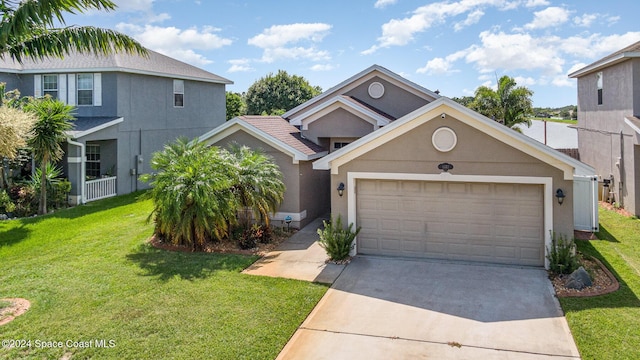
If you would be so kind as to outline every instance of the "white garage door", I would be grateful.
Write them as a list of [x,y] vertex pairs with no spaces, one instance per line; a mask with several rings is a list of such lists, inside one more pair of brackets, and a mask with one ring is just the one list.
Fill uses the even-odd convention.
[[357,224],[362,228],[357,240],[357,253],[366,254],[437,258],[539,266],[544,266],[543,185],[411,181],[389,180],[357,180]]

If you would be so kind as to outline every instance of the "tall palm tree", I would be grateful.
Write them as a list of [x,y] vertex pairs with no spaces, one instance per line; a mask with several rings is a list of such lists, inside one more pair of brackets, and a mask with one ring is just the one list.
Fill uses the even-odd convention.
[[275,213],[282,202],[284,198],[285,186],[282,180],[283,176],[278,166],[271,157],[259,150],[253,150],[249,147],[232,144],[228,151],[223,150],[232,170],[232,181],[231,190],[235,196],[240,207],[238,211],[242,225],[247,227],[250,221],[249,214],[252,213],[254,218],[268,225],[269,221],[269,214]]
[[514,79],[505,75],[498,80],[498,89],[494,90],[486,86],[479,87],[475,92],[475,99],[470,105],[471,108],[488,117],[502,123],[509,128],[514,128],[517,132],[519,129],[513,126],[523,123],[530,127],[531,122],[527,115],[532,114],[532,102],[531,97],[534,93],[529,89],[522,86],[518,87]]
[[46,170],[49,163],[59,161],[63,155],[63,149],[61,145],[66,139],[66,131],[71,130],[73,126],[72,121],[75,119],[73,113],[75,108],[60,101],[48,97],[35,100],[26,105],[26,110],[34,113],[37,119],[33,127],[31,136],[27,142],[32,151],[33,156],[39,164],[41,168],[41,172],[39,208],[38,214],[47,214]]
[[[105,54],[122,51],[146,55],[146,51],[138,42],[127,36],[112,30],[86,26],[65,26],[63,12],[74,13],[81,13],[90,9],[111,11],[117,7],[111,0],[0,0],[0,13],[3,17],[0,21],[0,56],[7,56],[21,63],[26,58],[34,60],[40,60],[46,57],[61,57],[73,51],[82,53]],[[64,26],[60,28],[55,27],[57,23]]]
[[176,141],[166,145],[162,151],[154,154],[151,161],[151,166],[158,173],[142,175],[141,180],[151,183],[152,189],[147,193],[154,201],[154,209],[152,213],[156,226],[155,233],[163,239],[176,245],[190,246],[195,250],[201,250],[206,242],[212,238],[220,239],[227,235],[229,220],[235,219],[235,204],[230,189],[227,163],[219,154],[217,148],[184,138],[180,138]]

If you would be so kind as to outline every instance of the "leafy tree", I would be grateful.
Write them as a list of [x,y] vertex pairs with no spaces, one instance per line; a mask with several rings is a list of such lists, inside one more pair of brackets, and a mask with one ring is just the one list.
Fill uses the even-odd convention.
[[37,118],[32,114],[18,109],[4,105],[0,107],[0,188],[4,188],[8,185],[6,168],[7,160],[11,160],[17,157],[19,149],[24,148],[27,144],[27,138],[32,127]]
[[260,79],[250,86],[246,94],[246,98],[247,114],[254,115],[280,115],[289,110],[320,94],[322,90],[319,86],[314,87],[309,84],[307,80],[302,77],[294,75],[289,75],[286,71],[280,70],[275,76],[271,73],[265,77]]
[[227,121],[235,117],[240,116],[246,113],[246,104],[245,104],[241,94],[232,92],[226,92],[226,119]]
[[222,238],[227,234],[229,222],[235,219],[235,205],[230,189],[228,166],[215,147],[208,147],[203,143],[182,138],[172,143],[165,145],[164,150],[153,155],[151,162],[152,169],[159,171],[154,175],[145,174],[140,178],[153,186],[148,194],[154,201],[153,215],[156,224],[155,233],[163,239],[177,245],[190,246],[195,250],[202,250],[207,241]]
[[61,57],[73,51],[84,53],[105,54],[123,51],[130,53],[146,54],[146,50],[137,42],[131,38],[112,30],[86,26],[65,26],[61,28],[56,28],[56,22],[65,25],[63,13],[82,13],[88,10],[113,10],[117,7],[112,1],[108,0],[0,0],[0,13],[2,17],[0,24],[0,54],[6,54],[16,61],[21,62],[26,58],[36,60],[51,56],[56,57]]
[[239,206],[238,213],[240,217],[240,222],[245,228],[249,227],[250,218],[248,213],[252,212],[254,218],[268,225],[270,213],[275,213],[284,198],[285,186],[282,180],[283,176],[279,168],[272,158],[261,151],[252,149],[246,146],[241,146],[233,143],[229,150],[224,152],[232,175],[231,190],[234,195]]
[[465,96],[461,97],[453,97],[452,100],[466,107],[470,107],[468,106],[473,102],[474,98],[475,97],[468,96]]
[[518,129],[513,126],[523,123],[531,127],[531,121],[528,116],[532,113],[532,102],[531,98],[533,94],[531,90],[525,87],[518,87],[514,79],[505,75],[498,80],[498,89],[494,90],[486,86],[479,87],[475,92],[475,98],[469,107],[482,114],[518,131]]
[[72,129],[73,125],[71,121],[74,120],[73,112],[75,108],[60,101],[48,97],[35,100],[26,105],[26,110],[32,112],[37,118],[32,130],[31,136],[27,141],[34,157],[39,164],[41,169],[40,194],[38,214],[47,214],[46,170],[50,162],[54,162],[60,160],[63,155],[63,149],[61,145],[66,139],[66,131]]

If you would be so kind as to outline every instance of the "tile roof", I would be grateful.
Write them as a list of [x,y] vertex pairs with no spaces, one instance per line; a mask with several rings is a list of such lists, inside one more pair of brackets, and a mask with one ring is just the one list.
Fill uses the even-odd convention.
[[246,115],[244,116],[240,116],[240,119],[268,134],[279,141],[296,149],[306,155],[314,155],[326,151],[326,149],[303,137],[299,129],[292,125],[280,116],[260,116]]
[[232,84],[233,82],[225,78],[148,49],[148,58],[135,54],[118,53],[105,56],[100,55],[73,53],[61,58],[47,58],[41,61],[26,59],[20,64],[6,57],[0,59],[0,71],[16,73],[41,73],[45,71],[53,73],[91,71],[99,72],[110,71],[116,71],[145,74],[166,77],[179,78],[225,84]]

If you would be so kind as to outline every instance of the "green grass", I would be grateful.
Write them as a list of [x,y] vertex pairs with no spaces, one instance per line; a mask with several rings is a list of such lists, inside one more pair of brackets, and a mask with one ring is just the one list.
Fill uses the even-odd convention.
[[620,290],[606,295],[587,298],[561,298],[560,300],[573,335],[583,359],[640,359],[640,220],[619,215],[612,211],[600,209],[600,231],[597,237],[602,240],[589,241],[578,241],[578,250],[601,260],[613,273],[620,282]]
[[[66,353],[71,353],[74,359],[187,359],[200,358],[233,359],[273,359],[326,291],[327,286],[299,281],[245,275],[239,273],[257,259],[251,256],[169,252],[153,248],[145,243],[151,234],[153,225],[145,222],[152,208],[151,201],[140,201],[132,194],[89,204],[42,217],[0,222],[0,297],[22,297],[31,301],[31,310],[0,329],[0,340],[13,339],[32,340],[31,348],[15,349],[0,348],[0,358],[60,358]],[[92,348],[36,348],[36,341],[65,341],[92,342]],[[95,340],[113,340],[111,348],[95,348]]]

